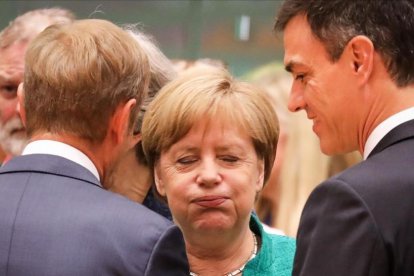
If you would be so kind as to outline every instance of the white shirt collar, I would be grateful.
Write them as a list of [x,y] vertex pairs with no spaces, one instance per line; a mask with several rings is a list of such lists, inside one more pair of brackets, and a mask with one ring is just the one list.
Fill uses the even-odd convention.
[[76,148],[64,143],[56,141],[50,140],[37,140],[29,143],[24,149],[22,155],[35,154],[47,154],[59,156],[70,160],[86,168],[100,181],[100,178],[97,169],[89,157]]
[[397,126],[410,120],[414,119],[414,107],[403,110],[393,115],[382,122],[377,126],[369,136],[367,140],[364,148],[364,152],[363,156],[365,160],[380,141],[384,136]]

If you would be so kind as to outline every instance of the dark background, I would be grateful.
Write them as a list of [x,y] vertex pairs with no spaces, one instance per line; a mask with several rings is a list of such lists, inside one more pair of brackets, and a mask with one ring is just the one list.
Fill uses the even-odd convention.
[[[59,7],[66,8],[75,13],[78,19],[91,18],[99,18],[109,20],[120,25],[128,23],[139,23],[144,31],[151,34],[156,40],[163,51],[170,59],[186,59],[207,58],[220,59],[226,62],[229,66],[230,71],[237,76],[242,75],[256,67],[275,61],[281,61],[283,54],[282,40],[275,35],[272,30],[276,11],[281,2],[276,0],[237,1],[229,0],[214,0],[148,1],[101,1],[4,1],[0,0],[0,29],[2,29],[17,16],[29,10],[48,7]],[[250,17],[250,26],[249,39],[245,41],[239,39],[238,33],[240,17],[244,15]]]

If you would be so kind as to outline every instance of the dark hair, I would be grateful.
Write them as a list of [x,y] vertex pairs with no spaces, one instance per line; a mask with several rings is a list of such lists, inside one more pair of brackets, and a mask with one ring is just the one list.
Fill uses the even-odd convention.
[[347,43],[354,37],[358,35],[364,35],[372,41],[376,51],[380,54],[389,73],[398,86],[402,87],[414,83],[414,2],[410,0],[285,0],[278,12],[274,27],[275,31],[283,31],[291,19],[298,15],[305,15],[313,33],[324,45],[333,63],[339,59]]

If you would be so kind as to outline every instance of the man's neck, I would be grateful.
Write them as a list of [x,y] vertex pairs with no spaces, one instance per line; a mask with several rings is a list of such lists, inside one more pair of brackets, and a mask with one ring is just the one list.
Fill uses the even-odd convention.
[[86,157],[90,159],[97,171],[99,176],[99,178],[102,182],[105,170],[105,159],[101,158],[102,154],[103,156],[100,146],[84,139],[79,138],[72,135],[45,133],[37,134],[30,138],[30,142],[42,140],[49,140],[63,143],[68,145],[78,150],[83,153]]

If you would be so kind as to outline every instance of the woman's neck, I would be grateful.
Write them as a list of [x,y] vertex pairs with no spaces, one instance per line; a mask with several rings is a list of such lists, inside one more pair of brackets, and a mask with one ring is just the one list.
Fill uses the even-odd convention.
[[134,151],[130,150],[119,163],[112,173],[106,186],[111,191],[125,196],[131,200],[142,204],[151,186],[151,176],[149,168],[144,165],[140,164],[136,159]]
[[190,270],[196,275],[201,276],[210,276],[225,275],[238,269],[248,262],[255,248],[255,243],[253,234],[248,228],[238,233],[218,233],[214,235],[203,236],[198,233],[194,240],[186,238],[186,244],[187,254],[190,266]]

